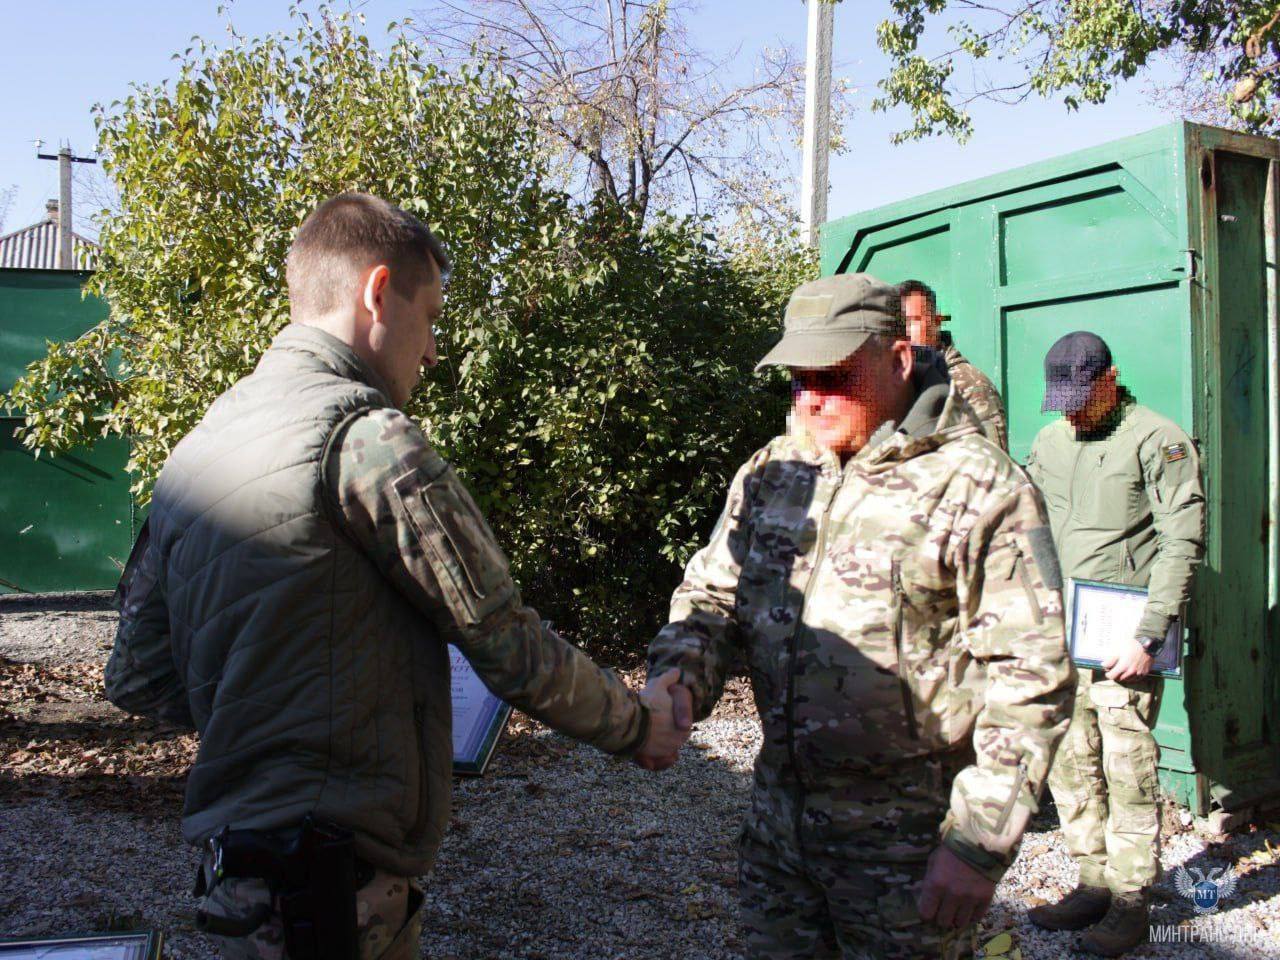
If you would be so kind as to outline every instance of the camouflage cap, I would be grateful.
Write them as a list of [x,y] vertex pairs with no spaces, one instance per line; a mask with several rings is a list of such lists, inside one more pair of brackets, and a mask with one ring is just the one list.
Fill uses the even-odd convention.
[[901,314],[898,289],[867,274],[838,274],[805,283],[792,294],[784,316],[784,330],[782,338],[756,366],[757,370],[770,365],[811,368],[821,368],[835,365],[856,351],[873,335],[906,336]]

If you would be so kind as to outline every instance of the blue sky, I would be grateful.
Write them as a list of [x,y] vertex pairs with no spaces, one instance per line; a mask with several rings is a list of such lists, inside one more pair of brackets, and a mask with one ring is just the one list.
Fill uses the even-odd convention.
[[[131,82],[157,82],[175,75],[171,55],[184,49],[194,34],[210,39],[225,36],[217,0],[53,0],[38,5],[11,1],[5,3],[5,28],[0,40],[0,191],[15,183],[19,189],[3,231],[7,232],[42,218],[46,198],[57,197],[57,163],[37,160],[32,139],[43,138],[47,153],[67,139],[78,153],[92,153],[95,137],[90,110],[94,102],[109,102],[125,95]],[[1060,103],[1033,100],[1016,107],[980,104],[974,111],[977,134],[963,147],[945,138],[893,147],[888,136],[905,122],[904,117],[871,113],[866,107],[885,65],[874,44],[874,28],[888,4],[882,0],[851,0],[837,8],[835,34],[836,71],[859,86],[858,111],[848,119],[849,152],[833,159],[830,210],[832,218],[1144,130],[1178,118],[1149,105],[1143,91],[1150,77],[1120,89],[1110,103],[1069,114]],[[805,17],[803,0],[702,0],[689,25],[711,55],[741,49],[744,66],[761,47],[787,42],[803,50]],[[287,26],[289,0],[234,0],[232,16],[240,33],[255,36]],[[375,36],[382,36],[385,23],[409,15],[424,4],[410,0],[368,0],[360,5]]]

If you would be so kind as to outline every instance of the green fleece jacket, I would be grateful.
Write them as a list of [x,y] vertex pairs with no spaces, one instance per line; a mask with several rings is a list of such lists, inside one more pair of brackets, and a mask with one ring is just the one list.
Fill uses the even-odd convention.
[[1198,453],[1189,436],[1175,424],[1125,395],[1107,424],[1092,434],[1078,436],[1069,421],[1061,418],[1042,429],[1035,439],[1027,464],[1028,473],[1043,492],[1064,577],[1137,585],[1149,589],[1148,602],[1138,628],[1139,637],[1163,637],[1188,598],[1193,571],[1204,553],[1204,498]]

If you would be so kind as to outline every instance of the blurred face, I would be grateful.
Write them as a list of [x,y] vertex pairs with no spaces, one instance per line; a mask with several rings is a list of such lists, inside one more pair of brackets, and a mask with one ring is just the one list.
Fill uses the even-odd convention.
[[813,438],[818,445],[845,459],[861,450],[875,431],[887,420],[899,420],[904,415],[911,398],[910,386],[913,358],[910,341],[902,340],[889,344],[873,339],[835,366],[816,369],[792,368],[793,419],[797,428]]
[[907,330],[907,334],[913,344],[935,348],[940,345],[940,336],[941,318],[930,305],[928,297],[922,292],[913,292],[902,298],[902,308]]
[[1114,408],[1118,400],[1117,385],[1117,369],[1113,366],[1096,378],[1091,385],[1088,399],[1085,404],[1079,411],[1072,413],[1064,413],[1065,418],[1070,422],[1077,432],[1089,432],[1100,426]]
[[392,392],[391,400],[398,406],[404,405],[420,381],[423,367],[433,367],[437,360],[434,327],[443,310],[443,295],[438,267],[432,261],[425,282],[420,278],[412,297],[406,298],[391,280],[390,267],[379,265],[367,270],[363,298],[370,320],[368,339],[372,362]]

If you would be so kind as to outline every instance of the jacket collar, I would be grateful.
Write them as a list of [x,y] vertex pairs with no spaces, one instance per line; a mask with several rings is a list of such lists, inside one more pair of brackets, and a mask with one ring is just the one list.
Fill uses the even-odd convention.
[[864,467],[869,468],[906,460],[935,449],[950,441],[982,429],[980,422],[948,376],[934,365],[919,368],[913,378],[916,398],[899,424],[889,420],[878,429],[865,448],[855,457]]
[[378,373],[348,345],[330,334],[317,328],[290,322],[273,340],[270,349],[301,353],[312,356],[334,373],[342,378],[363,383],[377,390],[391,405],[391,393],[386,383]]
[[981,424],[976,415],[953,384],[946,386],[935,386],[921,392],[912,408],[904,418],[901,425],[887,424],[855,459],[868,471],[884,469],[937,449],[945,444],[981,430]]

